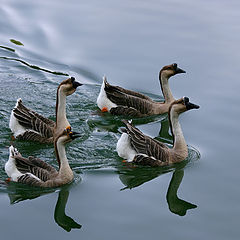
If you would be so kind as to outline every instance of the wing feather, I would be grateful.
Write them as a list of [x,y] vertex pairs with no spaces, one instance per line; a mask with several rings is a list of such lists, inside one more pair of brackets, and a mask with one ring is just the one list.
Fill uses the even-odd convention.
[[53,127],[55,126],[55,122],[52,120],[45,117],[30,109],[26,107],[22,104],[22,101],[19,101],[18,104],[17,108],[22,110],[23,111],[27,113],[29,113],[35,116],[41,120],[45,123]]
[[18,178],[18,182],[21,183],[26,184],[32,186],[36,186],[40,187],[42,186],[44,182],[41,180],[36,178],[30,174],[28,173],[25,174]]
[[[55,125],[55,122],[51,120],[46,118],[30,109],[27,108],[23,105],[21,99],[13,110],[14,115],[18,121],[20,125],[21,125],[27,129],[32,130],[38,133],[44,138],[49,138],[53,137],[53,129]],[[23,136],[20,138],[25,139],[23,138],[28,136]]]
[[117,106],[119,107],[111,108],[110,113],[114,115],[124,115],[134,117],[142,117],[147,116],[146,114],[142,114],[141,112],[136,109],[132,107],[122,106]]
[[139,164],[145,166],[165,166],[169,163],[161,161],[160,160],[156,161],[157,160],[150,157],[146,156],[145,156],[141,154],[138,154],[134,157],[133,162],[134,163]]
[[111,101],[119,106],[124,106],[135,109],[142,114],[147,114],[151,113],[152,109],[152,105],[153,101],[148,97],[142,94],[133,91],[127,90],[117,86],[113,86],[105,82],[105,91],[107,95],[107,96]]
[[105,78],[105,90],[107,93],[110,92],[116,92],[125,93],[125,94],[134,96],[140,98],[145,99],[149,101],[151,101],[153,100],[149,97],[145,95],[138,92],[132,91],[133,90],[128,90],[124,88],[118,86],[114,86],[109,84]]
[[57,174],[57,173],[56,169],[49,164],[43,161],[38,158],[35,158],[31,156],[28,158],[24,158],[20,156],[15,156],[16,166],[19,171],[24,174],[30,173],[31,174],[32,174],[44,182],[50,179]]
[[169,155],[169,148],[164,144],[143,134],[139,129],[135,127],[127,121],[123,119],[123,121],[126,125],[127,134],[129,135],[131,144],[135,151],[139,154],[141,154],[154,159],[164,162],[168,161]]
[[36,132],[31,130],[28,130],[26,131],[22,134],[17,136],[17,139],[31,141],[36,141],[42,143],[52,143],[53,141],[53,137],[51,137],[47,138]]

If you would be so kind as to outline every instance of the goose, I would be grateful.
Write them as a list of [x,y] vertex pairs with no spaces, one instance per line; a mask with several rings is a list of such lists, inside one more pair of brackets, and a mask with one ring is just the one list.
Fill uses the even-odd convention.
[[8,176],[7,182],[11,181],[26,184],[31,186],[44,187],[58,187],[69,183],[73,181],[74,176],[72,171],[69,165],[65,150],[65,144],[80,136],[78,133],[74,132],[69,128],[65,128],[54,140],[54,145],[56,157],[59,165],[59,170],[57,171],[54,167],[38,158],[30,156],[27,158],[22,157],[18,150],[12,146],[9,147],[9,158],[5,165],[5,171]]
[[167,113],[170,105],[175,99],[174,98],[169,87],[169,83],[168,82],[169,78],[177,74],[184,73],[186,72],[178,67],[176,63],[165,66],[161,69],[159,75],[159,79],[165,102],[155,102],[149,97],[140,93],[125,89],[121,87],[117,86],[113,86],[108,83],[106,77],[103,77],[103,81],[100,92],[97,99],[97,104],[102,112],[109,112],[114,115],[125,115],[135,117],[141,117],[153,115],[157,115]]
[[170,126],[173,138],[173,148],[170,148],[166,145],[150,137],[145,135],[137,128],[132,125],[132,123],[125,120],[122,120],[126,127],[127,128],[122,129],[123,132],[119,140],[118,140],[116,149],[119,156],[122,158],[126,159],[126,161],[142,165],[153,166],[164,166],[183,161],[188,155],[188,150],[179,121],[179,115],[182,113],[191,109],[197,109],[200,107],[190,102],[188,97],[184,97],[174,101],[170,106],[168,114]]
[[70,125],[66,117],[66,97],[74,93],[77,87],[83,85],[76,81],[74,77],[72,77],[65,80],[60,83],[57,90],[56,107],[56,122],[47,118],[24,106],[21,98],[18,99],[16,105],[12,111],[10,118],[9,127],[13,133],[13,136],[17,139],[35,141],[42,143],[53,143],[55,137],[65,128]]

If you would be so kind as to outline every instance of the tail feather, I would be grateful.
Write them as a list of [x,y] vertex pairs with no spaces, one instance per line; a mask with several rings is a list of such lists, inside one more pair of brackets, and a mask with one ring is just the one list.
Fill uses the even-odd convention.
[[14,108],[16,109],[13,109],[13,111],[17,118],[19,116],[26,118],[24,119],[29,120],[30,118],[29,114],[30,115],[29,113],[24,111],[20,111],[18,108]]
[[31,118],[30,118],[24,114],[20,113],[16,108],[14,111],[13,109],[14,116],[18,121],[20,125],[21,125],[26,128],[31,128]]
[[109,85],[108,81],[107,83],[107,78],[104,74],[103,79],[103,81],[105,85]]
[[13,145],[12,144],[9,148],[9,157],[11,158],[15,158],[17,156],[21,156],[21,155],[18,151],[16,147],[15,149]]

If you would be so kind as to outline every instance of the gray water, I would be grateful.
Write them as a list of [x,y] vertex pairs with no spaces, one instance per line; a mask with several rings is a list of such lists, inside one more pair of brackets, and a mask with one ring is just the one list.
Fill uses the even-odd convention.
[[[52,147],[23,141],[12,141],[8,125],[10,113],[15,104],[17,98],[21,97],[25,105],[54,120],[54,112],[56,89],[60,82],[70,76],[85,84],[67,99],[67,113],[69,121],[75,129],[81,133],[82,137],[68,145],[67,150],[68,159],[75,175],[74,183],[63,188],[41,191],[16,184],[0,185],[0,233],[1,239],[49,239],[53,237],[60,239],[188,239],[239,239],[239,201],[240,195],[238,187],[240,162],[237,145],[239,134],[238,119],[240,115],[238,109],[240,84],[239,79],[240,5],[239,1],[230,0],[210,1],[178,1],[174,0],[124,1],[58,1],[0,0],[0,122],[1,126],[0,149],[0,179],[5,180],[4,165],[8,158],[8,146],[13,143],[24,156],[36,156],[56,166],[54,151]],[[136,91],[142,92],[157,100],[162,99],[158,79],[158,73],[162,66],[177,62],[188,73],[175,76],[169,81],[175,99],[186,95],[193,102],[202,106],[199,110],[186,112],[179,118],[189,149],[189,157],[182,163],[172,167],[156,169],[140,167],[131,168],[122,162],[115,150],[121,124],[120,118],[100,113],[95,104],[104,73],[110,82]],[[170,144],[172,139],[168,132],[167,116],[163,115],[155,118],[138,120],[134,122],[144,133]]]

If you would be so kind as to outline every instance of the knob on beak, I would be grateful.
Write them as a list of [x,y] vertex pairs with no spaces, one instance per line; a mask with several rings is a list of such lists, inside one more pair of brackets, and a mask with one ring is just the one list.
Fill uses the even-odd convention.
[[190,102],[188,97],[184,97],[184,103],[187,109],[188,110],[195,109],[199,109],[200,107],[200,106]]
[[71,77],[71,79],[73,86],[75,89],[80,86],[84,84],[82,84],[76,81],[74,77]]

